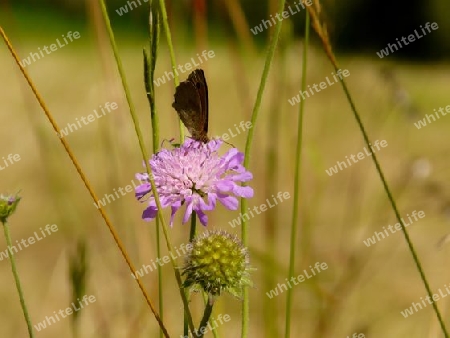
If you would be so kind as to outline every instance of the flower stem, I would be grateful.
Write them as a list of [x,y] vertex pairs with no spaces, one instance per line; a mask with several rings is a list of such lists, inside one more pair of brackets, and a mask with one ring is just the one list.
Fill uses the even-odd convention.
[[[196,219],[197,219],[195,210],[194,212],[193,210],[191,217],[191,225],[190,229],[189,242],[191,243],[193,240],[195,236],[196,232]],[[184,331],[184,336],[186,336],[188,335],[188,331],[187,318],[185,314],[184,319],[184,328],[183,333]],[[188,291],[186,291],[186,296],[189,300],[190,295]]]
[[4,234],[6,239],[12,271],[14,276],[16,286],[19,294],[20,302],[24,316],[26,321],[29,334],[29,338],[34,338],[33,328],[26,304],[23,291],[21,285],[19,275],[17,269],[14,255],[11,249],[12,244],[8,222],[6,221],[3,222]]
[[[265,63],[256,99],[252,113],[251,122],[253,127],[249,129],[246,142],[245,151],[245,155],[243,165],[247,169],[250,161],[250,152],[253,141],[255,126],[259,113],[262,99],[270,68],[273,60],[279,37],[282,25],[282,21],[278,21],[273,34],[266,57]],[[243,293],[242,327],[241,328],[241,337],[244,338],[248,336],[249,320],[249,296],[248,287],[245,287]],[[244,246],[248,246],[248,221],[244,218],[242,218],[242,242]],[[244,214],[247,210],[247,199],[241,197],[241,213]],[[281,14],[283,12],[285,4],[285,0],[280,0],[278,12]],[[246,185],[245,181],[242,186]]]
[[[304,99],[300,103],[298,121],[297,136],[296,159],[295,165],[294,192],[293,211],[291,227],[290,242],[290,257],[288,279],[294,275],[297,233],[299,209],[300,183],[300,179],[302,146],[303,120],[304,110]],[[302,67],[301,91],[306,90],[307,55],[308,50],[310,18],[308,12],[306,12],[305,29],[305,34],[303,50]],[[285,337],[290,338],[291,315],[293,292],[292,288],[289,288],[287,292],[286,307],[285,332]]]
[[203,338],[204,334],[204,331],[203,333],[201,332],[205,330],[202,328],[206,328],[207,325],[210,317],[212,313],[214,302],[214,298],[210,295],[209,294],[207,304],[206,304],[202,320],[201,320],[199,328],[197,332],[201,334],[197,334],[196,337],[201,338]]
[[[203,293],[203,299],[205,307],[206,307],[208,302],[209,302],[209,295],[205,292],[203,290],[202,295]],[[212,333],[214,337],[215,338],[219,338],[218,330],[217,330],[216,326],[213,326],[212,324]],[[211,323],[211,320],[208,321]]]
[[195,216],[197,216],[195,211],[193,211],[191,217],[191,226],[190,231],[189,242],[192,242],[196,234],[196,227],[197,221],[196,223],[197,217]]

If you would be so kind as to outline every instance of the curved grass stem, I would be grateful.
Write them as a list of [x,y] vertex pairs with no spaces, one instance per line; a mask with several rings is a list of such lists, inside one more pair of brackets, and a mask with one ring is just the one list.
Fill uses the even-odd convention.
[[[394,198],[392,194],[375,153],[372,153],[372,159],[377,171],[397,220],[401,226],[403,234],[416,266],[426,290],[428,296],[432,299],[433,297],[433,293],[427,279],[423,268],[407,230],[401,218],[401,216]],[[320,23],[319,17],[315,10],[312,6],[308,6],[307,9],[311,17],[313,26],[321,41],[325,52],[336,72],[340,69],[338,65],[330,43],[329,42],[327,32],[325,28]],[[341,83],[346,97],[350,105],[352,112],[364,139],[366,145],[370,150],[370,139],[354,103],[344,79],[341,79]],[[435,301],[431,303],[445,337],[448,338],[449,334],[446,328],[445,324]]]

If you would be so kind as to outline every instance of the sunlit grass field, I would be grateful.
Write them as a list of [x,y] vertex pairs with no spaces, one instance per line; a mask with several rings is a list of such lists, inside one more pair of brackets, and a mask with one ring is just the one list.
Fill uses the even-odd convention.
[[[405,319],[400,312],[426,297],[426,293],[401,232],[397,232],[369,247],[362,242],[396,221],[371,158],[366,158],[331,176],[324,171],[364,149],[363,139],[340,86],[336,84],[308,98],[305,103],[299,233],[295,277],[317,262],[325,262],[329,268],[309,280],[294,287],[292,337],[344,337],[363,332],[366,337],[441,337],[431,305]],[[6,48],[0,49],[0,110],[0,158],[19,153],[21,160],[0,171],[1,193],[12,193],[21,188],[23,198],[15,215],[10,219],[13,241],[28,237],[48,224],[56,224],[59,231],[15,254],[33,325],[72,302],[67,258],[74,253],[77,241],[84,238],[88,244],[89,273],[86,294],[95,296],[96,302],[82,310],[80,337],[158,337],[158,327],[112,238],[68,157]],[[434,292],[450,283],[449,260],[450,249],[442,240],[450,231],[450,201],[448,161],[449,117],[442,117],[419,130],[413,124],[435,109],[448,105],[449,66],[409,64],[379,59],[374,55],[338,57],[341,68],[349,70],[348,84],[371,140],[386,140],[388,146],[376,152],[403,217],[416,209],[427,215],[407,228]],[[293,205],[295,148],[297,133],[298,106],[291,106],[287,101],[300,91],[302,42],[294,40],[284,54],[277,53],[270,75],[256,129],[249,170],[255,175],[251,183],[256,195],[249,202],[249,207],[260,205],[280,192],[289,192],[291,197],[268,211],[250,219],[250,253],[254,286],[250,291],[250,337],[283,337],[286,291],[271,300],[265,295],[288,277],[290,226]],[[114,61],[106,39],[99,44],[81,39],[35,62],[26,68],[61,129],[109,102],[116,102],[119,108],[68,135],[67,139],[87,176],[100,198],[132,183],[135,173],[143,171],[142,158]],[[264,53],[239,55],[228,44],[217,41],[206,46],[216,54],[203,65],[209,88],[209,136],[219,136],[243,121],[249,121],[263,67]],[[105,206],[138,269],[155,259],[155,224],[142,221],[141,214],[145,205],[137,202],[132,192]],[[119,48],[147,147],[151,150],[151,129],[150,114],[143,81],[142,51],[145,41],[131,41],[118,37]],[[4,259],[0,263],[1,277],[0,337],[26,337],[26,329],[8,261]],[[179,337],[182,331],[182,306],[171,266],[167,264],[162,267],[164,278],[164,321],[172,337]],[[172,81],[156,88],[161,139],[179,138],[179,121],[172,104],[175,87]],[[232,319],[218,328],[221,337],[239,337],[241,301],[225,294],[217,302],[213,315],[228,314]],[[309,48],[307,84],[319,83],[334,71],[317,44]],[[241,233],[229,223],[239,215],[239,210],[231,212],[219,205],[209,216],[209,227]],[[62,319],[40,332],[37,337],[70,337],[72,319]],[[189,233],[189,224],[181,225],[181,217],[178,213],[170,232],[175,248],[185,243]],[[175,44],[177,63],[185,64],[200,51]],[[163,43],[158,60],[156,77],[171,69],[168,51]],[[16,46],[22,58],[43,45],[35,40],[22,39]],[[154,303],[158,300],[156,271],[142,277]],[[195,324],[201,319],[203,304],[200,294],[191,297]],[[244,150],[246,134],[240,133],[223,146]],[[436,302],[446,320],[448,316],[448,299]],[[6,249],[5,241],[0,240],[0,250]],[[61,29],[50,41],[66,32]]]

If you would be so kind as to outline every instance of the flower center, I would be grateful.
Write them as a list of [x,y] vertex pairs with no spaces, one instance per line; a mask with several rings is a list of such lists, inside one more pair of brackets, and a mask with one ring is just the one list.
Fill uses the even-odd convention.
[[201,190],[196,188],[195,183],[191,180],[190,180],[192,183],[192,188],[191,188],[193,193],[196,193],[202,197],[202,198],[206,196],[206,194]]

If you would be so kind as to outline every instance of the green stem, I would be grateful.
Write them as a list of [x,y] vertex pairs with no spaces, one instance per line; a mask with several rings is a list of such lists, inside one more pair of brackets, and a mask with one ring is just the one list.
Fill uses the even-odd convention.
[[[163,282],[162,267],[158,265],[157,271],[158,279],[158,285],[159,285],[158,289],[159,311],[159,313],[161,320],[164,320],[164,312],[163,289]],[[161,226],[159,218],[156,218],[156,224],[155,222],[156,230],[156,245],[157,257],[161,257],[161,238],[160,240],[161,234]],[[164,334],[162,330],[160,330],[160,338],[161,338],[165,335]]]
[[[294,193],[293,211],[291,227],[290,242],[290,261],[289,266],[288,279],[294,275],[297,232],[299,210],[300,182],[301,174],[300,176],[301,165],[302,143],[303,128],[304,100],[300,102],[299,112],[297,134],[296,160],[295,164]],[[307,53],[308,49],[309,39],[310,16],[306,10],[305,31],[305,36],[303,50],[302,70],[301,91],[306,90]],[[285,336],[286,338],[290,337],[291,315],[293,292],[292,288],[289,288],[287,292],[285,329]]]
[[[162,17],[163,24],[170,55],[172,70],[173,70],[175,87],[179,85],[178,73],[176,69],[177,67],[175,58],[175,54],[172,41],[171,33],[168,21],[167,11],[165,5],[165,0],[159,0],[159,5]],[[179,119],[180,135],[180,145],[184,140],[184,128],[183,123]]]
[[[244,167],[247,169],[250,161],[250,152],[253,141],[256,123],[259,113],[262,99],[269,72],[274,56],[280,33],[282,25],[282,21],[278,21],[276,25],[272,39],[269,46],[261,79],[256,99],[252,113],[251,122],[253,127],[249,129],[245,147]],[[249,296],[248,287],[245,287],[243,294],[243,302],[242,319],[241,336],[242,338],[247,337],[249,325]],[[248,221],[244,218],[242,218],[242,241],[244,246],[248,246]],[[243,197],[241,200],[241,213],[244,214],[247,210],[247,200]],[[280,0],[278,12],[281,14],[283,12],[285,4],[285,0]],[[246,181],[241,185],[246,186]]]
[[209,296],[209,298],[204,311],[203,317],[200,323],[199,330],[196,332],[200,334],[195,335],[197,336],[195,337],[202,338],[203,338],[204,334],[204,331],[203,333],[201,332],[205,330],[202,328],[206,328],[207,325],[210,317],[212,313],[214,302],[214,300],[212,296]]
[[189,242],[192,242],[196,234],[197,216],[195,211],[192,212],[191,221],[191,225],[189,238]]
[[[197,221],[196,213],[197,212],[193,211],[191,217],[191,225],[190,229],[189,242],[191,243],[193,240],[195,236],[196,232],[196,219]],[[184,316],[184,328],[183,333],[184,331],[184,336],[186,336],[188,335],[188,331],[187,320],[186,316]],[[188,299],[189,301],[190,296],[188,291],[186,291],[186,296]]]
[[29,334],[29,338],[34,338],[33,328],[26,304],[23,291],[21,286],[19,274],[18,273],[14,255],[11,249],[12,244],[8,222],[6,221],[3,222],[4,233],[6,240],[9,253],[9,256],[11,264],[12,272],[14,276],[16,287],[18,291],[20,300],[21,307],[26,321]]
[[[207,293],[203,291],[202,291],[204,303],[205,307],[206,307],[209,300],[209,297]],[[212,333],[214,337],[215,338],[219,338],[219,335],[216,327],[212,325]],[[211,323],[211,319],[208,321]]]

